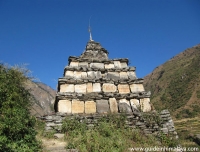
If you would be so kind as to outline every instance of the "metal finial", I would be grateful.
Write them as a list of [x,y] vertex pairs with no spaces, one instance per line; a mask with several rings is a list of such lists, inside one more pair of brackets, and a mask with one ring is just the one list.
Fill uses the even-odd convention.
[[90,25],[90,20],[92,16],[90,16],[89,21],[89,29],[88,30],[90,34],[90,41],[94,41],[92,39],[92,31]]

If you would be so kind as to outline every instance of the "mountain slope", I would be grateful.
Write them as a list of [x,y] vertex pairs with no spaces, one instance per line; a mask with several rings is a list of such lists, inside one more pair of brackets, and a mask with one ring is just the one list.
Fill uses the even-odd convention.
[[32,115],[39,116],[47,114],[52,112],[53,110],[54,112],[53,108],[54,100],[55,102],[56,91],[51,88],[45,84],[38,82],[28,81],[26,84],[26,88],[28,89],[32,96],[32,106],[30,110]]
[[151,101],[156,109],[163,109],[167,108],[171,111],[172,115],[178,118],[189,117],[197,116],[200,112],[200,44],[184,51],[176,56],[172,58],[168,61],[155,69],[151,74],[147,75],[144,79],[144,86],[146,90],[150,90],[152,94]]

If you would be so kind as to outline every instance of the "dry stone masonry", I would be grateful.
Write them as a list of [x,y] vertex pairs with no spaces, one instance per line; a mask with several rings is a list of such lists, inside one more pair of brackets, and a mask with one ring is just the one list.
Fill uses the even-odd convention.
[[128,59],[124,58],[120,59],[108,59],[108,51],[101,47],[100,43],[90,40],[87,44],[85,50],[81,56],[79,57],[70,56],[68,60],[69,61],[68,66],[65,67],[63,77],[58,79],[58,90],[54,107],[56,112],[60,112],[68,114],[93,114],[100,113],[98,114],[113,113],[128,112],[132,112],[140,110],[143,112],[147,112],[151,111],[150,98],[150,93],[145,91],[143,85],[143,79],[136,77],[135,67],[128,67]]

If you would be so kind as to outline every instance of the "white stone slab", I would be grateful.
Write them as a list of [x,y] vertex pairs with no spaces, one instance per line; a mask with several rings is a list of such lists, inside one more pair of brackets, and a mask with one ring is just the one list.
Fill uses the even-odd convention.
[[82,72],[78,71],[74,71],[74,78],[77,79],[81,79],[82,75]]
[[114,68],[114,64],[110,63],[111,64],[105,64],[105,69],[113,69]]
[[82,80],[83,79],[87,78],[87,72],[82,72],[81,75]]
[[96,78],[95,77],[94,71],[89,71],[87,72],[88,78],[92,79]]
[[72,62],[74,61],[70,62],[70,66],[73,67],[78,67],[79,62]]
[[93,87],[92,83],[87,83],[87,90],[86,88],[87,93],[89,93],[93,92]]
[[79,113],[84,113],[84,109],[85,109],[84,105],[84,101],[81,101],[74,99],[72,101],[72,114]]
[[130,86],[132,94],[134,92],[136,92],[145,91],[143,85],[144,84],[131,84]]
[[114,61],[114,67],[117,68],[121,68],[121,64],[120,61]]
[[70,77],[73,78],[74,76],[74,71],[66,71],[65,74],[66,77]]
[[88,63],[86,62],[79,62],[79,67],[88,67]]
[[118,73],[120,74],[120,79],[127,80],[128,78],[127,72],[122,72]]
[[93,83],[93,92],[101,92],[101,87],[100,83]]
[[86,93],[86,84],[76,84],[75,87],[75,92],[80,93]]
[[85,113],[87,114],[92,113],[96,113],[96,102],[92,101],[86,101],[85,104]]
[[61,84],[60,87],[60,92],[74,92],[74,84]]
[[142,98],[144,99],[140,99],[141,110],[144,112],[148,112],[151,111],[150,98]]
[[118,113],[118,106],[117,102],[115,98],[109,98],[110,112],[113,113]]
[[121,68],[127,68],[127,63],[125,62],[121,62]]
[[120,84],[119,83],[118,88],[119,93],[123,94],[130,93],[130,88],[128,84]]
[[134,71],[131,71],[127,72],[128,76],[131,80],[133,80],[137,79],[136,75]]
[[137,99],[131,99],[130,102],[132,108],[139,109],[140,107],[140,101]]
[[104,64],[102,63],[90,63],[90,66],[91,68],[104,69]]
[[116,92],[117,88],[114,84],[106,83],[104,83],[102,88],[103,90],[103,92]]
[[67,100],[59,100],[58,105],[58,112],[69,113],[71,113],[71,101]]

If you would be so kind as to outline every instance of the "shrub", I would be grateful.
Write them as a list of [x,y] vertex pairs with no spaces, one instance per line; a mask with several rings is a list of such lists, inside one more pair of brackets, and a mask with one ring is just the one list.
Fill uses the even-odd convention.
[[36,133],[34,129],[35,118],[30,116],[29,112],[30,100],[30,95],[28,91],[24,87],[24,82],[29,78],[23,74],[27,71],[23,71],[17,68],[12,68],[6,67],[2,64],[0,64],[0,123],[0,151],[10,152],[14,151],[35,152],[40,150],[40,146],[39,142],[35,138]]

